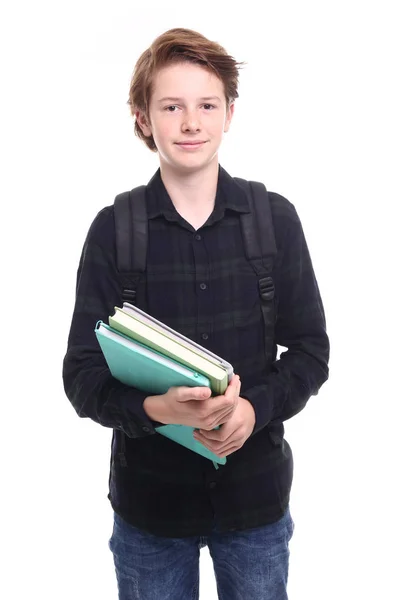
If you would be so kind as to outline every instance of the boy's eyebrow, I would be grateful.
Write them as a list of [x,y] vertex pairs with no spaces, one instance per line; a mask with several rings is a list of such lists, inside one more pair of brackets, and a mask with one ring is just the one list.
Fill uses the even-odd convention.
[[[182,102],[184,98],[172,97],[164,97],[158,101],[158,103],[162,103],[167,101],[176,102]],[[217,96],[207,96],[209,97],[203,97],[198,99],[201,101],[207,101],[214,100],[221,101],[221,99]]]

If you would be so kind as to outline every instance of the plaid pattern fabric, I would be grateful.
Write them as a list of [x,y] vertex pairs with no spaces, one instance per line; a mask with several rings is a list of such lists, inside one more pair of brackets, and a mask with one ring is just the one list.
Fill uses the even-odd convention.
[[[242,379],[241,394],[252,403],[256,416],[256,427],[242,448],[227,457],[227,464],[216,470],[211,462],[156,433],[142,405],[146,394],[122,384],[111,377],[94,333],[95,324],[101,318],[104,322],[122,303],[115,263],[115,244],[113,206],[105,207],[95,218],[89,230],[82,253],[77,276],[76,300],[63,368],[64,390],[78,414],[116,430],[112,446],[109,498],[114,509],[130,523],[159,535],[178,537],[208,534],[215,520],[222,530],[244,529],[263,525],[281,518],[288,504],[292,479],[292,454],[284,435],[283,421],[300,411],[328,378],[329,343],[323,306],[301,223],[293,204],[278,194],[270,193],[278,254],[273,273],[277,303],[274,362],[265,365],[263,324],[257,277],[245,256],[239,214],[250,211],[246,195],[225,170],[219,165],[218,185],[214,210],[205,224],[197,231],[178,214],[165,188],[159,168],[146,187],[149,222],[149,239],[146,274],[138,289],[138,306],[229,361]],[[287,348],[276,361],[276,344]],[[117,459],[121,452],[126,456],[124,462]]]

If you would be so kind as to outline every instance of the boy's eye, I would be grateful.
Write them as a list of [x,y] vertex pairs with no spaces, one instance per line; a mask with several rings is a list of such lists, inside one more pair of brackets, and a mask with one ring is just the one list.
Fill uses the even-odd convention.
[[[165,110],[169,112],[177,112],[174,110],[175,111],[168,110],[170,109],[177,108],[177,106],[175,105],[171,105],[165,108]],[[203,105],[205,107],[209,107],[214,108],[214,105],[208,103]]]

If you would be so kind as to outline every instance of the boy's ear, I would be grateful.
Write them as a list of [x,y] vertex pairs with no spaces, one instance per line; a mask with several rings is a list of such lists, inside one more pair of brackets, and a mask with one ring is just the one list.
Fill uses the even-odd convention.
[[139,110],[135,112],[135,116],[138,123],[145,136],[149,137],[152,133],[147,119],[145,114],[141,111],[139,111]]
[[225,120],[224,133],[228,132],[231,122],[233,117],[235,105],[233,101],[229,106],[227,112]]

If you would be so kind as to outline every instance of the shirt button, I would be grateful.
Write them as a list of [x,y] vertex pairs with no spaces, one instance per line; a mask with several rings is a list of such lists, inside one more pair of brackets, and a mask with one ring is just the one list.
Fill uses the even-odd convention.
[[203,238],[202,237],[200,234],[196,234],[195,237],[196,240],[199,241]]
[[206,333],[203,333],[201,336],[203,340],[207,340],[209,337],[210,336]]
[[213,481],[214,482],[210,482],[209,486],[212,490],[213,489],[216,487],[217,483]]
[[149,432],[151,430],[146,426],[145,426],[141,429],[145,432]]
[[207,284],[203,283],[200,284],[200,289],[203,290],[205,290],[207,288]]

